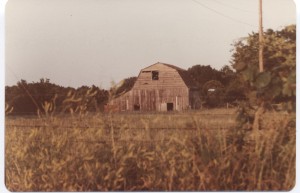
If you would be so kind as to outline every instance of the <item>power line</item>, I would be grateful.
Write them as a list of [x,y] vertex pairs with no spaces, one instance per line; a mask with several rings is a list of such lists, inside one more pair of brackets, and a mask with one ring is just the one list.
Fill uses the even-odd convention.
[[16,74],[10,67],[9,65],[6,65],[7,70],[8,69],[15,79],[15,80],[20,81],[20,80]]
[[213,12],[226,18],[236,22],[239,23],[252,27],[257,27],[257,26],[244,22],[240,20],[238,20],[229,16],[226,15],[218,11],[207,6],[206,5],[195,0],[191,0],[193,1],[199,5],[207,9],[208,9]]
[[225,5],[222,1],[222,3],[216,0],[211,0],[209,1],[214,1],[216,3],[226,7],[230,7],[229,8],[241,11],[251,13],[255,13],[257,12],[247,10],[241,9],[237,7],[226,4]]
[[[39,105],[38,106],[37,102],[33,97],[29,91],[22,82],[21,80],[20,83],[20,84],[25,91],[26,93],[30,98],[38,110],[40,110]],[[8,67],[10,66],[7,66],[10,71],[12,72],[16,79],[18,79],[17,75]]]

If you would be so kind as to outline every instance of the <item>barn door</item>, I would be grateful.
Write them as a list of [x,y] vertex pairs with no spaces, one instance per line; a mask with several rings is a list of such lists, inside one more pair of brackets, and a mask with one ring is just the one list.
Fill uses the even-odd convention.
[[167,111],[173,111],[174,109],[174,104],[172,103],[167,103]]

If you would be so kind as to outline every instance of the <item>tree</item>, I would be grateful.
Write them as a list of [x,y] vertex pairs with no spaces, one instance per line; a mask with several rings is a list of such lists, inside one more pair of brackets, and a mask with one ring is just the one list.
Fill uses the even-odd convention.
[[232,80],[236,78],[236,74],[232,68],[228,65],[223,66],[220,70],[221,76],[221,77],[220,81],[224,84],[223,85],[227,86]]
[[214,69],[209,65],[195,65],[188,69],[188,72],[192,79],[194,79],[197,84],[197,85],[200,89],[207,81],[214,80],[221,81],[221,72],[215,69]]
[[237,103],[238,101],[245,100],[245,86],[246,86],[241,78],[229,65],[224,65],[220,70],[220,71],[222,74],[222,81],[221,81],[224,86],[224,96],[223,98],[225,103]]
[[256,101],[258,106],[265,106],[275,102],[284,102],[289,104],[290,110],[295,108],[296,74],[296,25],[290,25],[281,30],[275,31],[269,28],[264,34],[264,72],[258,72],[258,47],[259,49],[258,33],[249,34],[247,38],[244,38],[234,44],[234,51],[231,62],[233,67],[244,79],[250,88],[248,92],[255,92],[257,99]]
[[219,81],[214,80],[210,80],[205,83],[202,88],[202,92],[206,100],[206,105],[207,103],[208,107],[217,107],[223,104],[224,100],[224,85]]
[[239,101],[244,101],[246,98],[246,86],[244,82],[241,78],[242,77],[238,76],[235,74],[230,80],[226,87],[225,86],[224,102],[231,103],[235,103]]
[[29,83],[25,80],[21,80],[14,86],[5,86],[5,102],[8,109],[9,114],[15,115],[26,114],[24,115],[31,114],[46,115],[51,115],[55,113],[59,113],[70,112],[65,110],[72,108],[81,112],[88,111],[98,111],[104,108],[104,104],[108,101],[108,91],[99,88],[93,85],[92,87],[84,86],[75,89],[71,87],[64,87],[51,83],[49,79],[42,78],[39,82],[35,82]]
[[134,86],[135,80],[136,82],[137,77],[131,77],[124,79],[121,86],[117,88],[116,93],[117,96],[122,94],[130,90],[132,90],[130,89]]

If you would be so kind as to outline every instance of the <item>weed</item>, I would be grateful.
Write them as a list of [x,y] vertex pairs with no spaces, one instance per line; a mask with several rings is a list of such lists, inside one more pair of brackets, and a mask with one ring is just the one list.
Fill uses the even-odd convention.
[[204,111],[166,114],[89,114],[84,116],[74,114],[68,117],[55,115],[51,117],[39,118],[6,117],[5,150],[5,183],[9,190],[14,191],[143,191],[175,191],[256,190],[270,190],[275,191],[292,189],[295,183],[295,116],[290,114],[274,113],[265,113],[261,119],[260,128],[256,133],[240,128],[235,121],[235,115],[233,111],[223,110],[208,110]]

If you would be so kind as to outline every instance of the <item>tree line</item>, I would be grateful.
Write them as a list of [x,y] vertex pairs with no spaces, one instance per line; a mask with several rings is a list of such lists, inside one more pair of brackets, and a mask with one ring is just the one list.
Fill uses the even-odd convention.
[[[241,101],[251,101],[258,104],[268,105],[282,102],[287,105],[289,109],[294,109],[296,98],[296,25],[291,25],[276,31],[269,29],[264,32],[264,57],[265,71],[261,73],[258,70],[258,33],[253,32],[233,43],[232,57],[229,65],[225,65],[219,70],[213,68],[209,65],[195,65],[187,69],[190,76],[195,82],[200,92],[201,101],[208,107],[219,107],[229,103],[237,103]],[[112,96],[111,95],[117,96],[130,90],[138,77],[130,77],[123,80],[121,85],[113,87],[109,90],[102,89],[96,86],[82,86],[76,89],[71,87],[63,87],[50,82],[50,80],[42,78],[37,82],[28,83],[26,80],[20,80],[17,85],[5,87],[5,96],[6,110],[7,114],[48,114],[56,112],[67,113],[79,113],[103,111],[105,105]],[[213,88],[213,92],[208,91]]]
[[[20,80],[17,85],[5,87],[5,102],[7,106],[7,112],[11,109],[11,114],[18,115],[37,114],[35,113],[47,114],[56,112],[65,113],[75,113],[73,112],[83,113],[87,111],[92,112],[104,111],[104,105],[108,103],[109,98],[118,96],[130,90],[133,86],[137,78],[138,77],[130,77],[125,79],[124,79],[120,85],[114,86],[108,90],[102,89],[94,85],[92,86],[82,86],[76,89],[72,87],[64,87],[50,82],[50,79],[42,78],[38,81],[29,83],[25,80]],[[228,99],[238,98],[242,95],[238,92],[234,97],[231,91],[227,89],[230,82],[232,82],[236,74],[227,66],[223,68],[219,71],[208,65],[196,65],[188,69],[190,76],[195,78],[195,81],[199,89],[209,85],[208,83],[218,82],[216,89],[216,92],[224,92],[218,99],[214,98],[214,102],[211,102],[213,96],[210,96],[207,101],[211,103],[210,105],[212,108],[212,104],[220,104],[218,101],[226,95]],[[202,89],[200,93],[208,94]],[[212,83],[211,86],[215,86]]]
[[50,82],[50,80],[42,78],[37,82],[28,83],[26,80],[22,80],[17,83],[17,85],[5,87],[5,95],[6,111],[10,112],[10,114],[21,115],[34,114],[39,113],[48,114],[57,112],[64,113],[72,113],[74,112],[83,113],[87,111],[101,111],[108,99],[108,91],[100,88],[94,85],[89,87],[90,86],[82,86],[76,89],[71,87],[66,87],[60,86]]

